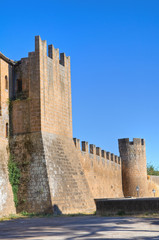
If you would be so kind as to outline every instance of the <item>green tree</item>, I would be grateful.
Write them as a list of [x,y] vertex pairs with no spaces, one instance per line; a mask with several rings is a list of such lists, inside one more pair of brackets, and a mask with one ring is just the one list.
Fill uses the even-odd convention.
[[147,174],[150,175],[154,175],[159,176],[159,170],[158,170],[151,164],[147,166]]

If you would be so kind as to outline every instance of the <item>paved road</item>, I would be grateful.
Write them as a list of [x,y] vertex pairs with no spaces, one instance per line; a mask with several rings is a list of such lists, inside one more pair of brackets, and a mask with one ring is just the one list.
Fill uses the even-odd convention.
[[52,240],[56,239],[59,240],[63,239],[67,240],[76,239],[74,240],[89,239],[143,239],[147,240],[154,239],[159,239],[159,219],[149,218],[145,218],[121,217],[107,217],[85,216],[81,216],[77,217],[60,217],[20,219],[2,222],[0,222],[0,239],[12,239],[16,240],[23,239],[32,240],[30,239],[39,240]]

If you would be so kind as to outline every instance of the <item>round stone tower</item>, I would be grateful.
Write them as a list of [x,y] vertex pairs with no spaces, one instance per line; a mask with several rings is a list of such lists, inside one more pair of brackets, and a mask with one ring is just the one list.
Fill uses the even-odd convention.
[[128,138],[124,138],[126,139],[120,139],[118,140],[119,144],[119,150],[122,163],[122,172],[123,192],[125,197],[131,196],[132,197],[146,197],[147,193],[147,174],[146,159],[145,144],[145,140],[143,139],[138,138],[134,138],[132,142],[128,140],[130,139]]

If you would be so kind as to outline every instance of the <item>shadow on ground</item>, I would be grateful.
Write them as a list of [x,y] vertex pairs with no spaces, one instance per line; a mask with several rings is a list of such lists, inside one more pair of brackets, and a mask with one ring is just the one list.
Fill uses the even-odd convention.
[[143,239],[147,240],[154,239],[159,239],[159,229],[158,227],[159,223],[159,219],[145,218],[147,219],[141,218],[125,217],[121,218],[117,217],[107,217],[85,216],[74,217],[59,217],[37,218],[29,218],[12,220],[8,221],[0,222],[0,239],[32,239],[36,240],[53,239],[64,239],[68,240],[75,239],[123,239]]

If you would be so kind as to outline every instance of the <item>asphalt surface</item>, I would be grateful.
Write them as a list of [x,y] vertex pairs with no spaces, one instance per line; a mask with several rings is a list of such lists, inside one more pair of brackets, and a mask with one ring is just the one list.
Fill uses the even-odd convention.
[[0,222],[0,239],[15,239],[13,240],[25,239],[32,240],[30,239],[39,240],[52,240],[56,239],[59,240],[63,239],[67,240],[74,239],[113,239],[144,239],[148,240],[153,239],[159,239],[159,219],[155,218],[145,218],[123,217],[108,217],[86,216],[79,216],[77,217],[59,217],[37,218],[29,218],[12,220],[8,221]]

